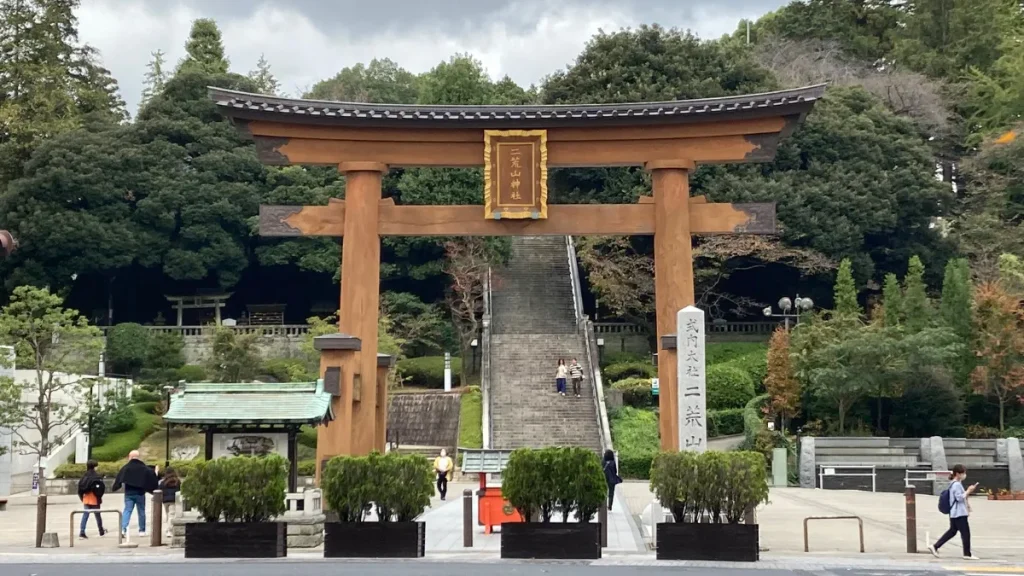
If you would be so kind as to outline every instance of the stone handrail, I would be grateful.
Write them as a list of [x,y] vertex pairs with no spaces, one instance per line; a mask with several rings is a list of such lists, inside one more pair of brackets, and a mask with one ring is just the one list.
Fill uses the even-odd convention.
[[602,452],[613,448],[603,391],[603,385],[599,363],[599,357],[596,338],[591,320],[583,312],[582,293],[579,268],[574,243],[572,236],[567,236],[567,249],[573,292],[574,308],[576,312],[577,329],[582,331],[583,341],[593,389],[593,396],[595,411],[600,423]]
[[[745,334],[770,336],[781,322],[773,321],[715,321],[706,323],[706,334]],[[645,328],[634,323],[617,321],[609,321],[605,322],[594,322],[594,333],[599,334],[646,334]]]
[[[249,335],[253,334],[270,337],[297,337],[306,335],[309,331],[309,326],[305,324],[299,325],[253,325],[231,326],[222,326],[218,328],[230,330],[238,335]],[[183,337],[193,337],[212,336],[218,327],[213,325],[205,325],[201,326],[145,326],[151,331],[161,333],[177,334]],[[100,327],[105,335],[111,327]]]
[[484,305],[480,343],[481,353],[481,387],[482,419],[482,438],[483,448],[490,448],[491,442],[491,415],[490,392],[491,369],[490,365],[491,331],[492,281],[491,268],[488,268],[483,292],[484,300]]

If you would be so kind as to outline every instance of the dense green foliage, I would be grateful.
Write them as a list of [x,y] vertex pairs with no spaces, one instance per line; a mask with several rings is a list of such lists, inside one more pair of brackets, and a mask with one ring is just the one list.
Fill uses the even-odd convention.
[[[444,356],[428,356],[430,357],[409,358],[400,360],[397,367],[403,375],[405,385],[419,387],[435,389],[442,389],[444,385]],[[451,357],[452,387],[461,386],[462,366],[461,359],[457,357]]]
[[99,461],[116,461],[126,457],[132,450],[136,450],[145,438],[152,434],[160,420],[159,417],[146,410],[144,405],[137,405],[131,407],[134,414],[134,422],[130,428],[114,433],[107,433],[102,444],[95,445],[92,452],[93,458]]
[[762,455],[751,452],[725,452],[710,451],[702,453],[687,452],[661,453],[655,458],[651,471],[651,488],[661,505],[671,511],[676,523],[741,523],[748,509],[753,509],[768,500],[768,487],[766,470]]
[[243,456],[198,462],[182,483],[181,494],[206,522],[268,522],[286,511],[286,503],[282,496],[287,486],[288,462],[277,454],[263,457],[251,457]]
[[469,386],[461,396],[460,405],[458,447],[463,448],[483,448],[483,441],[482,416],[483,416],[482,395],[478,386]]
[[531,522],[536,515],[543,522],[550,522],[555,514],[560,514],[563,522],[567,522],[569,515],[575,513],[579,522],[591,522],[607,496],[607,484],[598,456],[589,449],[576,447],[537,449],[518,449],[511,454],[507,467],[502,474],[502,496],[517,509],[526,522]]
[[430,505],[430,499],[434,492],[431,465],[423,455],[403,455],[393,451],[383,455],[375,452],[365,457],[340,456],[331,459],[324,470],[321,482],[324,492],[324,497],[331,510],[336,512],[340,522],[362,522],[370,508],[375,506],[379,522],[409,522],[414,520]]
[[657,368],[649,361],[633,361],[627,362],[617,363],[609,365],[602,370],[602,377],[611,382],[617,382],[621,380],[632,378],[643,379],[649,379],[657,376]]
[[706,401],[709,409],[718,409],[741,408],[755,395],[754,382],[750,374],[731,364],[709,365],[706,371]]

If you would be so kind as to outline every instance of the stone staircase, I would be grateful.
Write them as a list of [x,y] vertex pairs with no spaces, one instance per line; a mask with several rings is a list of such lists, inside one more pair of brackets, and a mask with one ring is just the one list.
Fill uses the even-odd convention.
[[[600,426],[594,403],[591,370],[587,363],[583,337],[577,330],[565,237],[513,237],[511,260],[505,269],[496,272],[492,298],[490,407],[492,435],[492,447],[502,449],[554,446],[583,446],[599,452],[601,448]],[[559,358],[568,361],[575,357],[580,363],[586,376],[581,387],[581,398],[558,396],[555,391],[555,372]],[[571,382],[566,386],[571,393]]]

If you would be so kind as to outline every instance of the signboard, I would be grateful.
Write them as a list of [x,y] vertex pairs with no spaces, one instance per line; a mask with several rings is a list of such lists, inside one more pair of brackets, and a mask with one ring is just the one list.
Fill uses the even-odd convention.
[[287,459],[288,455],[287,448],[288,437],[287,433],[256,431],[251,432],[229,433],[214,433],[213,458],[240,456],[263,456],[275,453]]
[[484,197],[485,219],[547,219],[547,130],[510,130],[506,131],[484,130]]
[[677,364],[678,400],[677,404],[679,424],[679,450],[704,452],[707,448],[706,387],[705,354],[705,333],[704,312],[693,306],[689,306],[677,312]]
[[651,378],[651,388],[653,396],[659,396],[659,391],[660,387],[658,378]]

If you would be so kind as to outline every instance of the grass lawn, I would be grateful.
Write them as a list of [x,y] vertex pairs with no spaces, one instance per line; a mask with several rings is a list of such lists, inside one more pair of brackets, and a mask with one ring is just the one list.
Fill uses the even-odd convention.
[[460,424],[458,446],[466,448],[482,448],[482,394],[478,389],[463,394],[461,398],[460,411]]
[[[136,422],[134,427],[129,430],[109,435],[104,444],[93,448],[93,458],[99,461],[117,461],[126,457],[131,450],[137,449],[142,445],[143,441],[155,431],[156,427],[161,421],[160,417],[149,412],[144,407],[137,405],[132,408],[136,415]],[[161,443],[161,455],[163,454]]]

